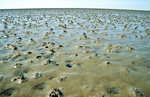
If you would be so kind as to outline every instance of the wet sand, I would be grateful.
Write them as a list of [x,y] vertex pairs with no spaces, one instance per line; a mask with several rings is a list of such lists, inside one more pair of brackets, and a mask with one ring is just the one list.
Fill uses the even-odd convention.
[[150,12],[146,11],[111,10],[99,9],[21,9],[19,10],[0,10],[0,97],[150,97],[150,22]]

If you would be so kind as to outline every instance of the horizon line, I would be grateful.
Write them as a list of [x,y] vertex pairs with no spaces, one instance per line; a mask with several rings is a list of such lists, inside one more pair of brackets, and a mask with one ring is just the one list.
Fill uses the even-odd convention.
[[122,9],[118,8],[81,8],[83,7],[79,8],[81,7],[75,8],[69,7],[71,8],[68,7],[64,8],[66,7],[62,8],[64,7],[60,8],[59,7],[57,8],[0,8],[0,10],[15,10],[28,9],[101,9],[105,10],[103,9],[110,10],[120,10],[133,11],[150,11],[150,10],[146,9],[130,9],[120,8]]

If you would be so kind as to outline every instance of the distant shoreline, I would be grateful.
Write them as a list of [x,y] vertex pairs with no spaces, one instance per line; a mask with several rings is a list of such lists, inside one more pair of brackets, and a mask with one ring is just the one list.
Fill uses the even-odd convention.
[[46,9],[44,10],[55,9],[84,9],[97,10],[113,10],[126,11],[137,11],[150,12],[150,10],[143,10],[129,9],[116,9],[102,8],[13,8],[11,9],[0,9],[0,11],[3,10],[41,10]]

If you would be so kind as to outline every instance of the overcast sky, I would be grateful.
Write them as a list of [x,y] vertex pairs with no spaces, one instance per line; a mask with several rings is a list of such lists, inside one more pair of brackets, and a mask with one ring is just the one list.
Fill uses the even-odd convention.
[[109,8],[116,9],[128,9],[145,10],[150,10],[150,0],[0,0],[0,9],[4,9],[17,8],[107,8],[111,9]]

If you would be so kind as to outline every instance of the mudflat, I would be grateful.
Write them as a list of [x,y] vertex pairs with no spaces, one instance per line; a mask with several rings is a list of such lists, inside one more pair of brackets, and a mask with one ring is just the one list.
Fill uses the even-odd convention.
[[0,97],[150,97],[150,22],[150,11],[115,10],[103,9],[14,9],[12,10],[0,10]]

